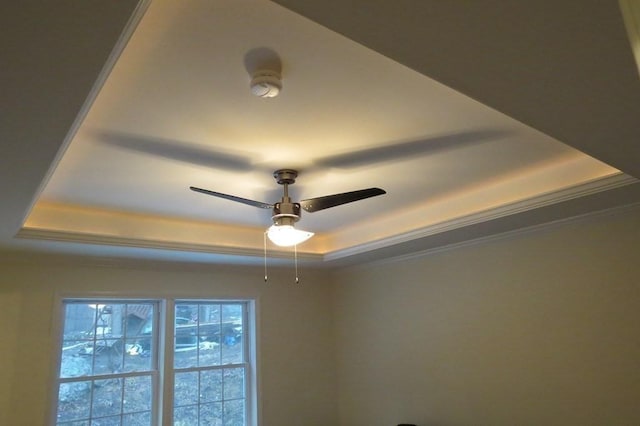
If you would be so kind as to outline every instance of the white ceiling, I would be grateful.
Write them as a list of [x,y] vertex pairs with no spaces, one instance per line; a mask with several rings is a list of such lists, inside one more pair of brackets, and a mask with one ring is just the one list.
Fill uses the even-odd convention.
[[[637,142],[640,131],[632,113],[639,111],[638,77],[619,9],[596,21],[619,62],[608,60],[610,82],[588,80],[579,75],[564,77],[569,59],[558,52],[568,47],[556,39],[556,50],[543,39],[529,39],[521,28],[483,22],[481,38],[467,27],[473,50],[459,25],[469,20],[466,8],[433,2],[396,9],[374,1],[367,16],[336,1],[334,9],[319,2],[283,4],[296,12],[268,0],[158,1],[55,11],[55,20],[46,12],[14,8],[27,20],[45,19],[54,40],[33,35],[26,21],[15,33],[14,56],[50,65],[36,70],[17,60],[13,75],[24,105],[13,105],[17,122],[3,130],[11,152],[2,162],[21,171],[8,176],[18,187],[7,210],[2,245],[14,248],[81,252],[112,256],[142,256],[209,261],[250,261],[261,257],[264,229],[272,222],[268,211],[188,191],[192,185],[269,203],[278,202],[282,191],[271,175],[276,168],[296,168],[301,174],[289,191],[296,200],[369,187],[383,187],[388,194],[312,214],[304,213],[298,227],[315,232],[316,236],[298,248],[302,259],[350,262],[395,256],[639,202]],[[250,72],[262,58],[280,57],[284,87],[279,97],[265,100],[250,95]],[[587,33],[582,17],[571,15],[581,33],[569,32],[564,10],[557,10],[557,22],[547,17],[547,32],[572,39]],[[535,14],[523,7],[497,16],[484,10],[487,20],[525,17],[536,26]],[[443,15],[452,34],[420,34],[429,17],[440,28]],[[522,79],[537,71],[555,79],[522,88]],[[621,80],[630,84],[622,88],[625,99],[612,98]],[[536,69],[523,72],[517,66],[536,59]],[[84,18],[76,28],[64,27],[77,15]],[[505,46],[514,29],[522,37]],[[604,72],[602,64],[584,74]],[[466,63],[484,52],[477,65]],[[441,60],[437,65],[428,59],[431,54]],[[18,66],[29,67],[26,78]],[[616,120],[601,122],[603,114]]]

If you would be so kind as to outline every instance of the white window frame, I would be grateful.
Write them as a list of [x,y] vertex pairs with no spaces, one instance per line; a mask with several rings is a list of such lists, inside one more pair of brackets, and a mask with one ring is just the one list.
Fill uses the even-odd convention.
[[[173,391],[175,370],[173,345],[174,333],[175,309],[176,303],[218,303],[222,304],[237,303],[245,305],[243,319],[243,337],[241,342],[245,360],[245,422],[247,426],[258,426],[259,422],[257,340],[257,302],[255,298],[240,297],[236,298],[177,296],[145,297],[123,294],[119,297],[91,294],[82,296],[70,295],[58,295],[54,311],[55,355],[51,358],[54,365],[51,383],[52,395],[49,412],[50,425],[57,425],[58,391],[60,383],[67,380],[60,378],[61,358],[64,328],[65,302],[95,303],[99,302],[136,304],[137,303],[155,303],[156,314],[154,332],[157,342],[153,357],[158,370],[147,373],[152,377],[154,405],[152,419],[152,426],[166,426],[173,425]],[[102,376],[84,376],[84,381],[95,378],[102,379]],[[194,372],[204,368],[194,368]],[[129,373],[120,374],[126,377]]]

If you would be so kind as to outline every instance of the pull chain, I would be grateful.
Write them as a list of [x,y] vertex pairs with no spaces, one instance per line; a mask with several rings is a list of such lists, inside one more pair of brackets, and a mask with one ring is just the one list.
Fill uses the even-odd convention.
[[[267,235],[266,231],[263,235],[264,260],[264,281],[266,282],[268,281],[267,264]],[[298,284],[300,283],[298,272],[298,262],[297,247],[297,243],[294,247],[294,254],[295,276],[295,283]]]
[[264,280],[266,283],[268,279],[267,270],[267,235],[266,231],[263,235],[264,258]]
[[295,272],[295,281],[297,285],[299,283],[298,268],[297,248],[297,243],[295,246],[294,244],[294,254]]

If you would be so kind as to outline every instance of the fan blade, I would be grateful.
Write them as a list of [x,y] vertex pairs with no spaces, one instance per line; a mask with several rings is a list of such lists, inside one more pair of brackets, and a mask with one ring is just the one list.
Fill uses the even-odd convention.
[[379,188],[369,188],[366,189],[343,193],[308,199],[300,201],[300,204],[303,209],[308,212],[313,212],[360,200],[384,194],[387,192]]
[[217,192],[204,189],[196,187],[190,186],[190,190],[197,192],[229,200],[241,203],[260,208],[269,209],[273,208],[273,205],[261,202],[243,198],[235,196]]

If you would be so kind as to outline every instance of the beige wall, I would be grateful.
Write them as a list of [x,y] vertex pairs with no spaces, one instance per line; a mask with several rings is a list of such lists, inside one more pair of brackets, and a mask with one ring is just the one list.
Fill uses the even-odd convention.
[[237,296],[258,298],[259,307],[260,347],[259,351],[263,426],[333,425],[337,423],[336,417],[334,348],[330,312],[331,292],[324,273],[301,268],[302,285],[293,284],[293,270],[270,271],[269,283],[264,283],[262,269],[234,267],[200,269],[196,266],[180,269],[135,267],[92,266],[66,260],[56,264],[40,259],[28,261],[26,257],[0,263],[0,425],[33,426],[46,424],[51,382],[53,346],[51,317],[57,294],[82,294],[86,291],[154,297],[163,295],[215,297]]
[[337,327],[339,409],[340,425],[387,426],[403,422],[421,425],[640,425],[640,209],[630,212],[436,254],[413,260],[335,272],[335,319]]
[[270,272],[270,283],[264,284],[260,268],[231,267],[168,269],[122,266],[98,266],[66,261],[56,264],[23,258],[0,261],[0,425],[39,425],[45,423],[52,366],[52,311],[58,293],[109,292],[134,294],[221,297],[234,295],[259,298],[262,417],[264,426],[387,426],[409,421],[420,425],[640,425],[640,214],[637,210],[400,262],[333,271],[330,275],[302,268],[304,284],[295,286],[290,269]]

